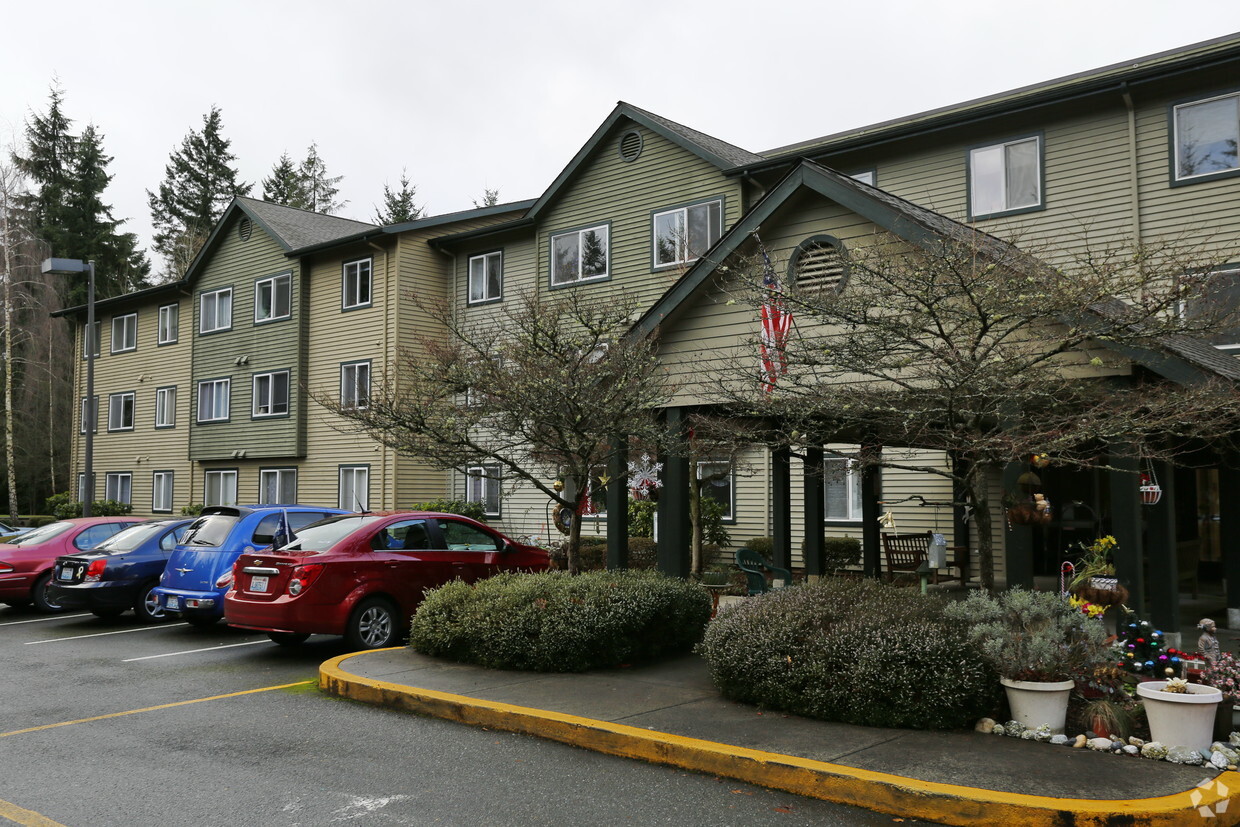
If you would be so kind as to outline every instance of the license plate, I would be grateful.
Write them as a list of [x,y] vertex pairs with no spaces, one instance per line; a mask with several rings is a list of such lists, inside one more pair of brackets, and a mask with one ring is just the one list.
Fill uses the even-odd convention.
[[169,595],[166,599],[166,609],[174,611],[179,610],[180,606],[179,596]]
[[250,591],[255,592],[266,592],[268,587],[268,576],[252,576],[250,583]]
[[60,569],[60,573],[58,579],[64,581],[72,581],[76,575],[76,569],[71,566],[64,566]]

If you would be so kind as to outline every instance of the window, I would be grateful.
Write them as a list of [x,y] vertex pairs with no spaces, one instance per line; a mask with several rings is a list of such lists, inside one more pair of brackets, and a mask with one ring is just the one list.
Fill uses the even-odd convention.
[[656,213],[653,218],[654,244],[654,267],[662,267],[691,262],[697,259],[718,240],[721,234],[721,201],[717,200]]
[[105,473],[105,499],[128,504],[131,504],[132,482],[132,473]]
[[823,235],[811,237],[800,243],[790,258],[789,267],[790,280],[800,288],[815,288],[823,290],[840,290],[846,279],[845,260],[842,247],[838,239],[830,236]]
[[293,504],[297,502],[297,474],[296,469],[264,469],[260,471],[259,490],[259,502],[263,504]]
[[825,519],[829,521],[859,521],[861,517],[861,475],[853,460],[840,457],[829,457],[824,460]]
[[571,284],[575,282],[606,278],[608,273],[609,228],[605,225],[551,236],[551,286]]
[[197,422],[221,421],[229,418],[230,379],[225,379],[201,381],[198,386],[198,407]]
[[340,400],[342,408],[355,409],[363,409],[369,407],[370,381],[370,371],[371,365],[369,361],[346,363],[341,366],[341,383]]
[[1205,100],[1174,106],[1175,178],[1181,180],[1238,171],[1240,167],[1238,148],[1240,144],[1240,94],[1229,94]]
[[113,394],[109,395],[109,414],[108,431],[116,431],[133,430],[134,424],[134,392]]
[[135,350],[137,345],[137,313],[122,315],[112,318],[111,353],[117,353]]
[[369,510],[368,501],[368,488],[369,466],[342,466],[339,471],[339,495],[338,508],[363,512]]
[[156,389],[155,398],[155,428],[171,428],[175,426],[176,416],[176,387],[165,387]]
[[370,305],[372,300],[371,292],[372,282],[372,260],[368,258],[343,264],[342,308],[347,309],[366,306]]
[[259,417],[280,416],[289,414],[289,371],[282,371],[264,374],[258,374],[253,377],[253,397],[252,416]]
[[157,341],[159,345],[175,343],[178,339],[178,321],[179,307],[175,304],[160,306],[158,313],[158,336]]
[[494,252],[482,255],[474,256],[469,259],[469,303],[480,303],[500,300],[502,295],[503,257],[502,252]]
[[592,468],[587,483],[586,495],[581,501],[581,512],[584,517],[603,518],[607,517],[607,504],[606,497],[608,476],[606,465],[600,465]]
[[286,273],[274,277],[257,281],[255,289],[255,322],[272,321],[287,318],[291,315],[291,273]]
[[207,333],[230,329],[231,325],[232,293],[231,287],[201,294],[200,310],[200,333]]
[[96,358],[99,358],[101,347],[101,321],[95,321],[93,327],[92,335],[87,335],[84,324],[83,347],[83,358],[87,358],[92,355]]
[[1219,329],[1207,340],[1221,350],[1240,351],[1240,321],[1235,315],[1240,308],[1240,265],[1231,265],[1214,272],[1191,276],[1194,295],[1183,302],[1180,308],[1181,314],[1188,319],[1204,317],[1220,320],[1220,324],[1210,325]]
[[204,505],[235,505],[237,497],[237,470],[207,470],[204,475]]
[[1035,208],[1041,206],[1041,137],[1032,137],[970,150],[969,159],[969,211],[972,218],[981,218],[1013,211]]
[[173,501],[173,487],[174,471],[157,471],[152,473],[152,512],[171,512]]
[[466,498],[467,502],[482,504],[484,513],[488,516],[499,516],[501,499],[500,494],[500,467],[496,465],[473,466],[467,469],[467,487]]
[[99,401],[98,395],[93,397],[93,404],[88,406],[86,398],[81,398],[80,403],[80,414],[79,433],[85,434],[87,422],[91,422],[91,427],[92,433],[97,433],[98,423]]
[[94,482],[97,483],[96,475],[91,474],[92,486],[90,493],[87,491],[86,476],[83,472],[77,475],[77,502],[85,502],[88,496],[93,499],[95,488]]
[[726,520],[734,519],[734,492],[732,463],[727,460],[710,460],[697,463],[697,470],[699,489],[702,498],[714,500],[723,505],[722,518]]

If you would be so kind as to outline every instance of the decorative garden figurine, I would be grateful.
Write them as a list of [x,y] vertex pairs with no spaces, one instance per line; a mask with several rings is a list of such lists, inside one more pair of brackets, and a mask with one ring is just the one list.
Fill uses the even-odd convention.
[[1198,628],[1202,630],[1202,634],[1198,639],[1197,649],[1207,660],[1214,661],[1218,659],[1220,654],[1220,646],[1216,634],[1217,628],[1215,622],[1208,618],[1202,618],[1198,624]]

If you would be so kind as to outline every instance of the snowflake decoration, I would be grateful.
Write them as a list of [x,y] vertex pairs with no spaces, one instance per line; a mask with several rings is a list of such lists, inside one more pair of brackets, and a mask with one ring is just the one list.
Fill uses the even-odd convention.
[[642,499],[646,498],[650,490],[659,488],[662,484],[658,476],[663,467],[661,462],[652,462],[649,454],[642,454],[639,462],[628,462],[629,487],[634,499]]

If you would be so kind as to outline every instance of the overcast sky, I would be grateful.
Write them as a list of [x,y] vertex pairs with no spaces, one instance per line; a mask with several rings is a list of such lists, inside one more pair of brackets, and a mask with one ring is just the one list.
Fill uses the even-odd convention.
[[1240,1],[1199,0],[1190,4],[1164,0],[1012,2],[837,1],[629,0],[620,3],[556,0],[427,3],[423,0],[216,0],[211,2],[47,0],[6,4],[0,15],[0,144],[12,146],[31,111],[45,111],[50,83],[58,78],[77,131],[90,121],[102,129],[115,176],[106,198],[146,245],[150,232],[146,190],[158,187],[169,154],[213,105],[218,105],[243,179],[259,185],[284,150],[298,161],[313,140],[332,175],[342,175],[343,216],[371,221],[385,182],[395,188],[404,167],[430,215],[469,208],[486,188],[499,188],[503,202],[539,196],[620,99],[756,152],[798,141],[974,98],[1240,31]]

